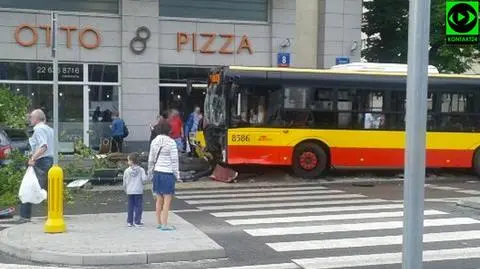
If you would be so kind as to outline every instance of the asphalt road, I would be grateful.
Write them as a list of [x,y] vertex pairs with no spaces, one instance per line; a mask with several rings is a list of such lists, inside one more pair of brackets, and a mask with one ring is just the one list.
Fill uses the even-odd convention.
[[[268,268],[308,268],[355,268],[362,269],[385,268],[401,268],[398,262],[401,249],[402,206],[403,184],[360,184],[331,184],[327,186],[278,186],[261,189],[252,184],[249,188],[238,189],[224,188],[204,190],[183,190],[178,192],[173,208],[176,213],[199,228],[226,249],[228,259],[190,263],[158,264],[129,267],[101,267],[110,269],[125,268],[214,268],[238,266],[253,266],[258,269],[260,264]],[[477,268],[480,263],[480,222],[479,211],[456,206],[451,199],[476,196],[480,198],[480,182],[459,180],[459,182],[431,184],[426,185],[425,224],[425,268],[446,269],[466,269]],[[125,195],[119,191],[83,192],[75,194],[75,204],[65,206],[65,214],[105,213],[124,212],[126,205]],[[154,210],[154,202],[150,192],[145,193],[145,210]],[[0,255],[0,263],[29,263],[17,259]],[[37,205],[34,210],[35,216],[44,216],[46,208]],[[13,225],[0,221],[0,225]]]

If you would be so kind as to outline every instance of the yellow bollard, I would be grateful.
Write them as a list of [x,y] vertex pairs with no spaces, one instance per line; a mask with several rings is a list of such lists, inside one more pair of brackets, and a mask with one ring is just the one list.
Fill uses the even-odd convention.
[[54,165],[48,172],[48,217],[46,222],[44,226],[44,233],[61,233],[66,231],[66,225],[64,221],[63,211],[64,191],[63,192],[64,184],[64,180],[63,171],[58,165]]

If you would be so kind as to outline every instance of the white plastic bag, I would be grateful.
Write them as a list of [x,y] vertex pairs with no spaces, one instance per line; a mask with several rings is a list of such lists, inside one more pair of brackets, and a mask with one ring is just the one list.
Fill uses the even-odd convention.
[[47,192],[41,188],[41,187],[35,173],[34,168],[30,166],[27,170],[24,176],[19,189],[19,197],[22,203],[29,203],[38,204],[47,198]]

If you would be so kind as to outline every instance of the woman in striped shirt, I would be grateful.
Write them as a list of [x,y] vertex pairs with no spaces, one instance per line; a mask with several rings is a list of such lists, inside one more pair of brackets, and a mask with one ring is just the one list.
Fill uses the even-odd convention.
[[173,196],[175,191],[175,183],[178,178],[179,180],[179,161],[177,145],[175,141],[169,137],[171,130],[170,124],[166,123],[160,123],[158,130],[158,136],[151,142],[148,165],[148,173],[153,182],[153,192],[156,197],[156,204],[157,228],[163,231],[168,231],[175,230],[175,227],[168,225],[168,214]]

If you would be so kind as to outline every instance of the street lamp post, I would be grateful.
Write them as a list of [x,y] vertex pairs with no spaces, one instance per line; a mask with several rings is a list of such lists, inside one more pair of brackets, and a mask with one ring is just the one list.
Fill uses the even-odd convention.
[[59,120],[58,116],[59,112],[59,103],[58,80],[58,71],[57,48],[57,15],[54,11],[51,14],[51,35],[52,47],[51,54],[52,52],[53,75],[53,120],[54,138],[55,142],[54,147],[54,163],[58,165],[59,149]]
[[407,96],[406,113],[406,138],[405,161],[404,204],[403,256],[403,269],[421,269],[423,266],[423,241],[424,207],[425,159],[427,107],[428,72],[430,16],[430,0],[410,0],[409,15],[408,58]]

